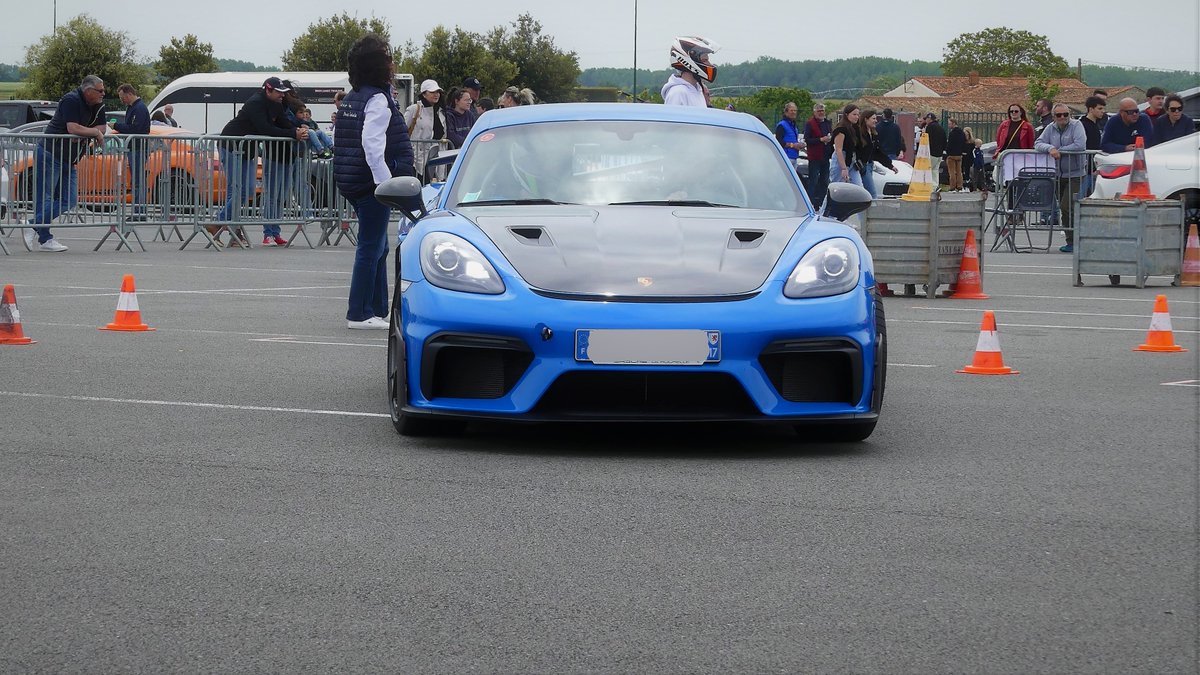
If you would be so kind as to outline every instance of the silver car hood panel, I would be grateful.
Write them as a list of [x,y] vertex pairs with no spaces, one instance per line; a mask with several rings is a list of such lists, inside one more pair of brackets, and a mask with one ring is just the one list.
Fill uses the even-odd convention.
[[750,293],[762,286],[791,238],[807,217],[798,214],[726,208],[641,206],[576,207],[568,206],[540,207],[507,206],[466,209],[459,213],[471,219],[494,243],[530,286],[548,292],[594,296],[655,297],[707,297]]

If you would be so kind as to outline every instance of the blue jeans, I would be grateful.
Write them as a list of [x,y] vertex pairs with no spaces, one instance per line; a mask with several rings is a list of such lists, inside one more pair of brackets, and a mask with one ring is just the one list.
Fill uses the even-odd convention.
[[310,128],[308,134],[308,144],[313,152],[319,153],[325,150],[333,150],[333,145],[332,141],[326,133],[318,129]]
[[[47,151],[39,144],[35,150],[35,195],[34,216],[30,224],[48,224],[64,212],[74,207],[78,200],[78,192],[77,177],[75,165],[56,157]],[[53,238],[49,228],[35,228],[40,244]]]
[[387,257],[388,251],[387,234],[390,209],[375,199],[373,193],[353,200],[359,223],[358,239],[350,286],[347,321],[364,321],[374,316],[387,318],[389,304],[387,270]]
[[144,144],[140,140],[134,139],[130,142],[136,145],[128,151],[129,178],[133,196],[132,213],[143,215],[146,213],[147,191],[145,166],[147,158]]
[[217,221],[228,221],[233,219],[234,209],[238,209],[246,203],[254,193],[255,185],[255,172],[256,162],[240,153],[221,146],[218,150],[221,164],[224,169],[226,184],[226,198],[225,203],[217,217]]
[[1084,199],[1089,197],[1095,186],[1095,175],[1089,172],[1080,179],[1081,180],[1080,189],[1077,196],[1077,199]]
[[[289,179],[291,175],[291,164],[275,161],[271,159],[263,159],[263,182],[262,197],[263,209],[262,213],[264,220],[276,220],[281,218],[283,203],[287,196],[290,183]],[[282,233],[279,224],[263,224],[263,237],[278,237]]]
[[830,160],[809,160],[809,165],[808,169],[809,173],[807,186],[810,198],[815,209],[819,209],[825,198],[830,177]]
[[872,198],[878,198],[879,194],[876,190],[875,181],[874,162],[870,162],[864,170],[860,174],[863,187],[871,194]]

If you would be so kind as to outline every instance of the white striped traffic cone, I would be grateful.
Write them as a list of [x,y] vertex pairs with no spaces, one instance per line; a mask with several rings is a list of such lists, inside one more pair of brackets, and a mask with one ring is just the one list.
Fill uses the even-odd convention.
[[123,277],[121,290],[113,322],[99,329],[101,330],[120,331],[151,331],[155,330],[142,322],[135,290],[134,275],[128,274]]
[[959,373],[982,375],[1007,375],[1020,373],[1004,365],[993,311],[988,310],[984,312],[976,350],[972,364],[963,367],[955,372]]

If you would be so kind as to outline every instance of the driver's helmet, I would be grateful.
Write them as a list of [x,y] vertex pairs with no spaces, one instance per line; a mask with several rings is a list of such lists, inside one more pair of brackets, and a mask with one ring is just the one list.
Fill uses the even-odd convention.
[[690,72],[700,79],[710,82],[715,81],[716,67],[708,63],[709,55],[719,50],[719,46],[701,37],[675,37],[671,46],[670,53],[672,60],[672,67],[682,71]]

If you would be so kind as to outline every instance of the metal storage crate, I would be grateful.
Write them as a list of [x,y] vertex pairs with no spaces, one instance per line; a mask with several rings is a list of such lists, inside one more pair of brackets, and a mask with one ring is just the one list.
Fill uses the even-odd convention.
[[957,279],[967,230],[974,229],[982,267],[982,234],[984,223],[984,198],[982,193],[946,193],[936,192],[930,202],[909,202],[898,200],[876,200],[866,212],[862,228],[863,238],[873,257],[877,282],[891,284],[924,285],[927,297],[934,298],[939,285],[954,283]]
[[1082,274],[1108,275],[1110,283],[1116,286],[1122,276],[1133,276],[1137,288],[1143,288],[1149,276],[1172,276],[1172,285],[1177,285],[1181,274],[1184,243],[1184,204],[1177,200],[1137,201],[1085,199],[1079,202],[1073,266],[1077,286],[1083,286]]

